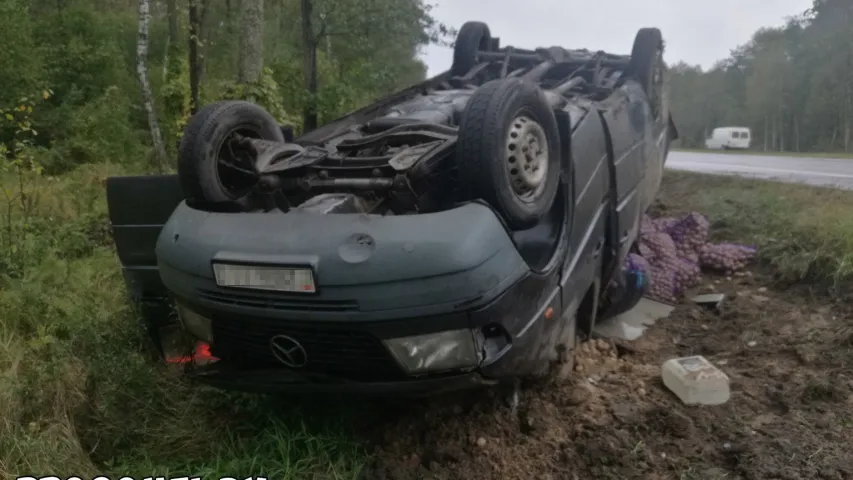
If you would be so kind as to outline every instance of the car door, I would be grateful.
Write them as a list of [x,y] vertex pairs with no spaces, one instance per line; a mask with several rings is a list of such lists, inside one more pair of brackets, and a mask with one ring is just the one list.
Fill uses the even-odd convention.
[[608,214],[612,208],[611,189],[611,173],[606,128],[594,105],[573,105],[567,107],[571,120],[571,177],[573,197],[568,254],[565,261],[561,282],[564,310],[571,311],[576,310],[587,290],[601,272],[601,264],[606,245],[607,223],[611,218]]
[[625,258],[631,245],[639,233],[639,220],[649,201],[645,195],[644,180],[648,179],[647,172],[655,168],[655,163],[650,164],[647,151],[647,139],[651,138],[647,103],[638,100],[645,98],[641,88],[636,82],[628,82],[603,103],[604,108],[602,115],[606,123],[612,148],[614,181],[614,187],[616,194],[616,216],[617,260]]
[[155,250],[156,243],[163,226],[183,199],[183,194],[176,174],[168,175],[133,176],[109,177],[106,182],[107,205],[113,236],[130,300],[139,305],[146,320],[162,318],[165,320],[164,309],[168,295],[159,275]]

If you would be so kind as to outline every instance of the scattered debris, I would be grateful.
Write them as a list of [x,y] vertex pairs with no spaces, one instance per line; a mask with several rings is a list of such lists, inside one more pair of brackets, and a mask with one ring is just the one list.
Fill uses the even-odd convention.
[[694,356],[667,360],[662,367],[662,379],[665,386],[678,396],[681,401],[688,405],[718,405],[727,402],[730,397],[730,381],[727,375],[717,368],[702,356]]
[[721,312],[722,304],[726,297],[725,294],[719,293],[714,293],[712,294],[704,294],[695,296],[691,298],[691,301],[699,305],[714,311],[718,313]]
[[675,307],[670,305],[646,298],[642,298],[635,307],[621,314],[598,323],[594,326],[594,333],[600,337],[619,339],[627,341],[633,341],[640,337],[648,327],[654,325],[657,320],[667,318]]

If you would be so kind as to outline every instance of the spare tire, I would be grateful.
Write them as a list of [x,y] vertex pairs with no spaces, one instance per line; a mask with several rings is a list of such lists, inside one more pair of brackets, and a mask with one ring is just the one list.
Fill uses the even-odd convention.
[[647,95],[653,115],[657,119],[663,112],[663,82],[664,68],[663,55],[664,45],[661,31],[657,28],[642,28],[636,34],[630,59],[630,72],[640,83]]
[[487,51],[491,49],[493,42],[488,25],[482,22],[471,21],[463,24],[458,33],[455,41],[453,62],[450,70],[451,76],[463,76],[478,64],[478,53],[481,51]]
[[461,118],[457,146],[457,160],[461,185],[469,190],[471,198],[482,198],[495,208],[512,230],[520,230],[532,227],[548,213],[556,197],[561,177],[560,137],[557,121],[544,93],[539,87],[521,79],[512,78],[490,81],[476,90],[468,101]]
[[183,133],[179,148],[178,176],[186,199],[209,203],[237,203],[248,209],[250,203],[249,194],[253,192],[259,179],[252,154],[246,151],[236,151],[231,141],[237,134],[246,137],[281,142],[285,141],[282,130],[274,118],[261,107],[246,101],[221,101],[204,106],[190,120]]

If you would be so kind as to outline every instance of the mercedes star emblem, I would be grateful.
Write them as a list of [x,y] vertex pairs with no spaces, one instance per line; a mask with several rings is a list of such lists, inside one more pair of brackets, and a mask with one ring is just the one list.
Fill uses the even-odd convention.
[[300,368],[305,366],[307,362],[307,353],[302,345],[296,340],[291,337],[284,335],[276,335],[270,340],[270,344],[273,355],[284,365],[291,368]]

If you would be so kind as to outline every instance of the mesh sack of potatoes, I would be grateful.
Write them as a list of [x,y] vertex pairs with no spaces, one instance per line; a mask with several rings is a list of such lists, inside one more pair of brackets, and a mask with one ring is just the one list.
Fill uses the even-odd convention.
[[704,244],[699,253],[699,259],[702,267],[724,272],[729,275],[744,268],[749,261],[755,256],[756,252],[755,248],[743,245],[733,244]]
[[703,268],[723,271],[729,274],[741,269],[753,258],[756,252],[754,248],[733,244],[712,244],[708,242],[710,224],[706,218],[698,213],[694,212],[679,218],[669,218],[652,219],[646,215],[641,224],[637,248],[639,254],[631,254],[626,261],[626,268],[639,270],[646,274],[649,280],[649,289],[646,295],[652,299],[673,304],[687,290],[699,282]]

